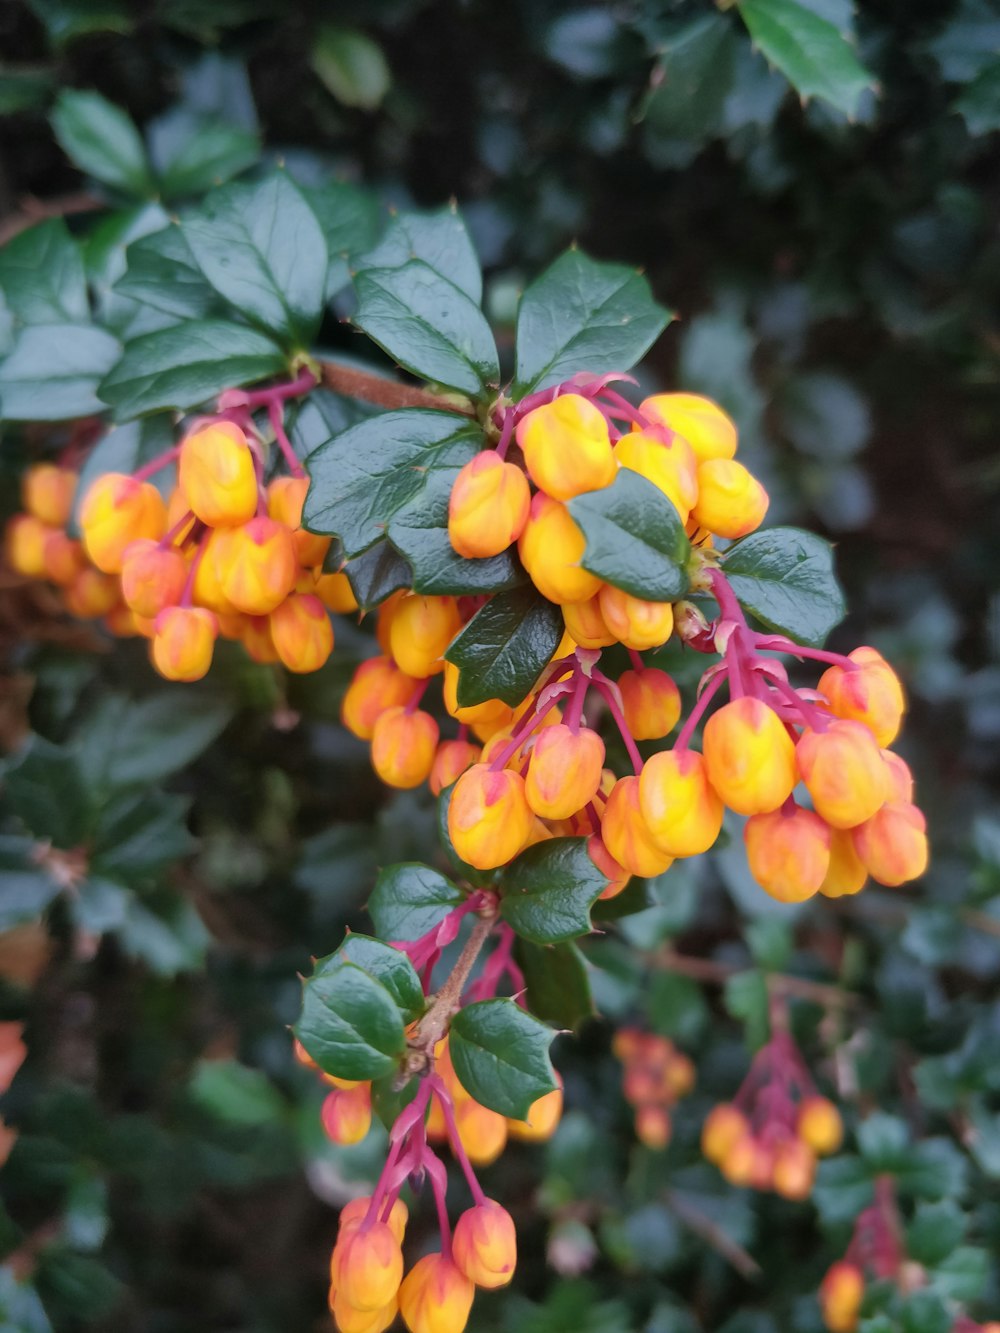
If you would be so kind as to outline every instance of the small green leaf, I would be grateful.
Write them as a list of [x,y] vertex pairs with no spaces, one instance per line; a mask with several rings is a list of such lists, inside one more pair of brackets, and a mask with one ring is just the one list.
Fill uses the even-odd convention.
[[[256,162],[260,154],[260,141],[253,130],[210,116],[201,115],[184,107],[178,107],[169,113],[170,150],[156,161],[162,198],[171,200],[199,195],[214,186],[218,186],[247,170]],[[161,121],[161,132],[167,128]],[[156,140],[151,140],[155,152]]]
[[926,1266],[932,1266],[942,1262],[960,1245],[965,1236],[968,1225],[968,1218],[952,1201],[931,1204],[925,1203],[918,1206],[913,1219],[906,1229],[906,1253],[908,1258]]
[[374,1079],[393,1072],[405,1048],[404,1022],[395,1000],[386,987],[361,968],[351,963],[345,963],[328,971],[321,971],[303,983],[303,1003],[301,1015],[293,1031],[306,1050],[325,1072],[341,1078],[356,1080]]
[[420,863],[403,863],[387,867],[380,872],[368,904],[368,909],[378,935],[388,940],[414,941],[434,929],[463,898],[459,889],[442,874]]
[[357,269],[398,268],[416,258],[458,287],[478,307],[482,300],[482,274],[477,254],[460,215],[452,205],[435,212],[401,212],[394,215],[378,245],[359,259]]
[[406,954],[381,941],[365,935],[352,932],[334,954],[317,962],[314,975],[318,977],[346,965],[357,966],[383,985],[392,997],[407,1024],[420,1017],[425,1007],[425,997],[418,977]]
[[863,1209],[872,1203],[874,1195],[874,1174],[866,1162],[854,1155],[842,1154],[834,1158],[820,1162],[812,1196],[820,1216],[825,1225],[852,1223]]
[[783,633],[796,642],[819,647],[845,614],[844,598],[834,573],[832,548],[829,543],[811,533],[795,528],[774,528],[753,533],[733,545],[724,555],[724,571],[741,605],[768,628]]
[[988,134],[1000,128],[1000,59],[994,59],[964,89],[953,105],[953,110],[959,113],[964,119],[970,134],[978,136]]
[[16,321],[23,324],[86,324],[90,317],[84,268],[79,248],[62,218],[52,218],[23,231],[0,248],[0,285],[10,311]]
[[623,467],[609,487],[575,496],[567,505],[588,543],[581,561],[585,569],[633,596],[653,601],[674,601],[685,593],[690,585],[686,567],[692,551],[677,510],[658,488],[637,473]]
[[858,1128],[856,1136],[861,1155],[872,1172],[892,1172],[910,1156],[910,1135],[906,1125],[902,1120],[883,1112],[875,1112],[862,1121]]
[[9,353],[0,365],[0,413],[3,419],[19,421],[62,421],[91,415],[105,411],[105,405],[98,396],[98,387],[121,353],[119,341],[103,329],[77,324],[36,324],[22,329]]
[[855,116],[862,92],[875,86],[874,76],[860,64],[850,41],[834,24],[816,12],[813,7],[795,0],[738,0],[738,8],[754,42],[768,59],[781,70],[803,100],[815,96],[825,101],[851,119]]
[[199,319],[212,313],[219,305],[218,298],[199,268],[179,225],[176,223],[132,243],[126,251],[127,270],[115,285],[115,292],[163,313],[182,319]]
[[75,848],[83,841],[91,826],[94,813],[90,787],[74,753],[33,734],[4,766],[3,775],[7,804],[36,838],[50,841],[63,850]]
[[267,1125],[283,1117],[286,1108],[283,1097],[264,1072],[230,1059],[201,1059],[196,1065],[187,1089],[188,1096],[207,1112],[223,1122],[237,1126],[256,1127]]
[[52,117],[53,128],[59,144],[79,169],[122,193],[138,197],[151,196],[155,191],[155,185],[141,136],[127,113],[96,92],[66,89],[58,97]]
[[458,703],[463,707],[475,705],[489,699],[500,699],[512,706],[520,704],[527,696],[556,651],[565,630],[560,609],[549,602],[533,586],[516,588],[493,596],[454,639],[445,654],[446,659],[459,668]]
[[391,75],[383,53],[376,43],[356,29],[324,24],[319,29],[311,54],[310,63],[327,90],[343,105],[372,111],[380,105],[391,84]]
[[625,371],[632,367],[645,353],[672,318],[671,314],[653,300],[648,284],[638,272],[626,266],[596,262],[575,249],[560,257],[526,289],[519,306],[516,327],[516,355],[515,396],[556,384],[579,372]]
[[210,937],[193,904],[181,895],[171,894],[151,901],[130,896],[124,921],[116,933],[121,946],[129,956],[143,961],[159,976],[171,977],[183,972],[203,967],[206,952]]
[[357,557],[347,562],[342,566],[361,610],[370,610],[376,608],[394,592],[412,586],[412,575],[409,565],[388,542],[383,539]]
[[520,938],[515,945],[515,958],[524,975],[528,1007],[537,1017],[562,1029],[574,1030],[595,1012],[586,964],[579,948],[571,943],[542,947]]
[[562,837],[547,840],[529,847],[504,869],[498,881],[498,887],[502,895],[501,914],[519,935],[536,944],[554,944],[574,939],[591,931],[590,908],[607,885],[607,878],[599,871],[589,855],[586,838]]
[[112,407],[118,419],[127,419],[166,408],[185,409],[203,404],[227,388],[241,386],[281,373],[286,367],[286,359],[280,348],[265,335],[241,325],[220,320],[189,321],[130,341],[114,370],[104,378],[99,390],[102,399]]
[[304,196],[285,172],[279,171],[253,185],[234,184],[210,193],[198,212],[182,220],[183,235],[206,279],[239,313],[292,350],[306,346],[318,328],[324,307],[329,259],[322,228]]
[[730,976],[725,983],[723,999],[727,1012],[734,1018],[744,1022],[748,1044],[755,1049],[761,1047],[767,1039],[770,1031],[769,998],[765,975],[761,971],[753,969]]
[[123,795],[102,808],[97,822],[89,867],[97,875],[128,883],[133,883],[190,854],[196,845],[187,827],[186,818],[190,803],[188,798],[154,790],[136,794]]
[[354,277],[359,306],[351,321],[365,332],[399,364],[421,378],[478,398],[499,384],[499,365],[493,336],[481,309],[460,289],[421,260],[411,260],[400,267],[383,269],[363,268]]
[[500,1114],[517,1119],[526,1119],[532,1103],[557,1087],[548,1051],[555,1033],[510,1000],[494,999],[467,1005],[457,1013],[450,1027],[449,1050],[456,1073],[463,1086],[477,1101]]
[[721,132],[724,108],[734,83],[734,59],[737,43],[731,23],[718,13],[705,13],[672,28],[658,47],[658,60],[650,82],[650,90],[641,107],[640,116],[657,137],[670,145],[688,143],[699,146]]

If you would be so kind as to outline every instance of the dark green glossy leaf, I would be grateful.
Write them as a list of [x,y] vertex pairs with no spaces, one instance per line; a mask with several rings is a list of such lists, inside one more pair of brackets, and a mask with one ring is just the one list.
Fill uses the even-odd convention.
[[581,562],[584,568],[631,595],[653,601],[672,601],[684,595],[690,585],[686,568],[692,551],[677,510],[658,488],[637,473],[623,467],[609,487],[574,497],[567,506],[586,538],[586,547]]
[[147,202],[114,212],[102,218],[88,234],[84,247],[84,261],[96,320],[113,332],[123,342],[170,325],[175,319],[145,303],[138,302],[116,290],[116,283],[126,273],[128,245],[146,236],[162,230],[168,225],[169,218],[159,203]]
[[4,419],[22,421],[59,421],[87,416],[106,410],[98,395],[98,386],[119,357],[121,349],[117,340],[105,330],[81,324],[39,324],[22,328],[6,358],[0,365],[0,413]]
[[182,231],[207,281],[242,315],[292,350],[306,346],[318,327],[325,302],[328,254],[321,226],[301,191],[284,172],[277,172],[253,185],[231,185],[209,194],[198,213],[182,220]]
[[812,1196],[820,1216],[825,1224],[852,1223],[861,1211],[872,1203],[874,1195],[873,1174],[867,1163],[857,1156],[845,1154],[820,1162]]
[[449,1050],[456,1073],[463,1086],[477,1101],[500,1114],[517,1119],[525,1119],[533,1102],[557,1087],[548,1051],[555,1033],[510,1000],[497,999],[468,1004],[457,1013],[450,1027]]
[[237,176],[255,163],[261,153],[258,135],[251,129],[233,124],[215,117],[202,115],[181,106],[169,112],[169,150],[160,155],[155,154],[157,139],[151,138],[162,197],[170,200],[198,195]]
[[607,880],[589,857],[586,838],[564,837],[543,841],[528,848],[504,869],[498,881],[498,887],[502,895],[501,914],[519,935],[536,944],[561,943],[591,932],[590,908],[607,885]]
[[459,668],[458,703],[463,707],[475,705],[488,699],[500,699],[512,706],[520,704],[527,696],[556,651],[565,629],[560,609],[549,602],[532,585],[499,593],[485,604],[452,642],[444,656]]
[[971,134],[984,135],[1000,129],[1000,59],[994,59],[962,92],[955,102],[953,109],[962,115]]
[[753,1048],[760,1048],[766,1041],[770,1032],[769,994],[765,974],[755,968],[729,977],[725,984],[723,998],[728,1014],[744,1023],[747,1042]]
[[151,196],[155,191],[154,180],[139,131],[126,112],[94,91],[66,89],[59,96],[51,119],[58,143],[79,169],[114,189],[132,196]]
[[525,290],[517,314],[515,396],[559,383],[577,372],[627,371],[643,356],[671,319],[671,314],[653,300],[647,281],[630,267],[596,262],[576,249],[562,256]]
[[351,933],[334,954],[317,962],[314,976],[319,977],[347,964],[360,968],[384,986],[395,1002],[406,1023],[410,1023],[419,1018],[425,1008],[425,999],[419,979],[407,956],[384,942],[362,934]]
[[286,358],[280,348],[265,335],[241,325],[220,320],[189,321],[130,341],[114,370],[100,383],[100,396],[122,420],[167,408],[187,409],[204,403],[230,387],[237,387],[279,374],[286,366]]
[[460,890],[446,877],[429,867],[418,863],[403,863],[387,867],[380,872],[368,904],[368,909],[378,935],[388,940],[415,941],[437,926],[453,908],[463,900]]
[[187,1087],[187,1095],[204,1110],[219,1120],[236,1126],[257,1127],[268,1125],[285,1114],[286,1106],[281,1094],[264,1072],[231,1059],[203,1059],[198,1061]]
[[475,397],[499,385],[499,367],[495,344],[487,321],[478,306],[457,287],[421,260],[412,260],[398,268],[362,268],[354,279],[360,307],[351,320],[402,366],[422,378]]
[[527,990],[527,1001],[530,1012],[559,1028],[569,1030],[575,1029],[595,1012],[585,961],[579,949],[570,943],[544,947],[519,939],[515,947],[515,958],[523,973]]
[[95,874],[129,883],[155,872],[191,853],[196,844],[187,827],[186,818],[190,803],[189,798],[152,790],[146,792],[121,796],[101,809],[96,827],[90,865]]
[[372,111],[380,105],[391,83],[391,74],[381,49],[372,39],[356,29],[323,23],[317,33],[311,53],[310,63],[327,90],[343,105]]
[[304,981],[302,1013],[293,1031],[309,1054],[325,1072],[347,1079],[361,1080],[378,1078],[394,1071],[405,1048],[404,1023],[397,1004],[385,986],[355,964],[345,963]]
[[0,248],[0,285],[8,308],[16,321],[23,324],[87,323],[90,317],[84,268],[79,248],[62,219],[52,218],[23,231]]
[[197,319],[209,315],[219,304],[217,296],[198,267],[179,225],[173,224],[131,244],[126,252],[127,270],[114,286],[117,292],[163,313],[185,319]]
[[386,540],[378,542],[359,556],[343,564],[342,568],[347,577],[361,610],[374,609],[394,592],[411,586],[412,574],[409,565]]
[[350,283],[349,258],[369,249],[376,241],[382,224],[381,211],[374,195],[357,186],[341,181],[302,190],[323,229],[331,262],[328,275],[326,295],[328,300]]
[[399,267],[414,259],[420,260],[460,289],[478,306],[482,299],[482,277],[478,258],[461,217],[452,205],[435,212],[400,212],[394,215],[378,245],[359,260],[358,269]]
[[384,1077],[374,1081],[371,1088],[372,1108],[386,1129],[390,1130],[401,1113],[414,1099],[422,1081],[418,1078],[413,1078],[401,1088],[396,1088],[396,1077]]
[[649,92],[640,113],[646,125],[658,138],[658,154],[663,152],[663,144],[671,145],[677,151],[688,145],[699,146],[720,132],[725,104],[733,86],[734,60],[737,44],[732,24],[719,13],[704,13],[670,30],[660,46]]
[[724,557],[725,573],[740,604],[764,625],[806,645],[820,646],[845,614],[844,598],[834,573],[832,548],[829,543],[811,533],[795,528],[773,528],[751,534],[729,548]]
[[163,977],[173,977],[179,973],[203,967],[210,936],[192,903],[178,894],[161,895],[151,901],[130,897],[123,922],[116,932],[119,943],[128,955],[142,961],[156,974]]
[[88,783],[75,754],[36,735],[32,735],[16,754],[4,765],[3,776],[7,803],[32,834],[63,849],[74,849],[83,841],[91,826],[94,810]]
[[597,900],[591,916],[598,921],[610,921],[633,915],[657,905],[657,901],[651,889],[649,880],[633,875],[620,893],[608,899]]

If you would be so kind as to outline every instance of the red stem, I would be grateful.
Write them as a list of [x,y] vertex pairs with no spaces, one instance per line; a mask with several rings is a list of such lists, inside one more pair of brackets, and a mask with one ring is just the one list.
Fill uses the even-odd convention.
[[705,688],[686,721],[674,744],[674,750],[680,752],[686,749],[700,721],[712,699],[728,676],[728,669],[722,669]]
[[141,482],[168,466],[178,458],[181,446],[176,445],[156,456],[149,462],[132,474],[133,480]]

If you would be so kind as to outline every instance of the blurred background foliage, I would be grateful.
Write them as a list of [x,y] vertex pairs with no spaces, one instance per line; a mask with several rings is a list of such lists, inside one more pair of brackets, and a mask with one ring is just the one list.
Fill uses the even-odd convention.
[[[261,0],[9,0],[0,7],[0,235],[60,212],[86,241],[89,278],[99,301],[109,296],[124,238],[137,235],[158,191],[173,209],[219,180],[281,158],[304,184],[334,177],[355,184],[353,225],[376,237],[388,205],[430,207],[457,198],[487,270],[486,310],[508,336],[519,287],[573,239],[595,256],[638,264],[679,316],[641,370],[644,387],[676,387],[713,395],[738,419],[746,460],[773,492],[771,518],[812,526],[834,539],[852,613],[835,645],[875,642],[904,672],[913,711],[904,746],[932,825],[933,867],[915,892],[867,891],[855,900],[778,910],[726,848],[655,883],[584,949],[601,1020],[557,1044],[569,1113],[548,1149],[512,1147],[485,1178],[518,1218],[524,1258],[516,1292],[479,1298],[472,1327],[485,1333],[772,1332],[820,1328],[815,1285],[846,1243],[866,1162],[894,1172],[932,1287],[880,1328],[947,1331],[956,1298],[980,1318],[1000,1316],[1000,1281],[987,1256],[1000,1250],[1000,770],[1000,452],[997,448],[1000,272],[1000,4],[975,0],[802,0],[857,53],[805,100],[754,48],[738,11],[705,3],[407,0],[282,4]],[[5,585],[0,610],[0,742],[9,753],[0,836],[0,1019],[24,1023],[28,1056],[1,1108],[19,1135],[0,1179],[0,1329],[9,1332],[321,1329],[336,1208],[379,1163],[380,1130],[359,1149],[335,1150],[318,1129],[319,1087],[289,1056],[300,972],[359,924],[376,864],[439,855],[429,799],[379,790],[362,747],[337,724],[339,692],[368,643],[368,626],[343,634],[329,669],[295,682],[225,656],[205,687],[163,689],[135,644],[108,645],[54,617],[43,596]],[[824,1168],[814,1203],[798,1205],[730,1189],[696,1151],[707,1107],[732,1094],[767,1026],[768,975],[840,981],[857,999],[842,1009],[795,1002],[792,1017],[809,1061],[863,1131],[857,1149]],[[699,1089],[679,1107],[667,1154],[637,1147],[609,1040],[617,1020],[641,1021],[696,1054]],[[141,126],[160,184],[107,170],[116,123],[92,147],[69,89],[95,89]],[[16,473],[37,444],[30,430],[4,440],[0,496],[13,509]],[[674,953],[712,959],[720,985],[703,985],[670,963]],[[354,351],[337,303],[323,333],[333,351]],[[83,878],[66,854],[85,837],[96,850]],[[669,649],[662,658],[688,684],[693,668]]]

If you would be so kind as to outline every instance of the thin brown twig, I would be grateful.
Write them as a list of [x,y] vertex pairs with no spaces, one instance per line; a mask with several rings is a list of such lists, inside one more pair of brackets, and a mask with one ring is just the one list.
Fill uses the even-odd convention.
[[[807,999],[826,1008],[854,1005],[860,1003],[858,995],[835,986],[781,973],[765,972],[767,986],[772,995]],[[723,985],[733,976],[748,969],[744,966],[678,954],[667,948],[655,956],[656,965],[674,973],[711,984]]]
[[21,200],[19,210],[0,222],[0,245],[4,244],[22,231],[43,220],[96,210],[104,207],[104,201],[91,194],[82,191],[41,201],[29,195]]
[[666,1205],[689,1230],[712,1247],[746,1279],[754,1279],[760,1276],[762,1269],[750,1253],[735,1241],[709,1217],[683,1197],[671,1190],[666,1190],[663,1197]]
[[466,417],[475,417],[475,409],[459,396],[439,395],[412,385],[406,385],[378,375],[324,360],[319,360],[315,363],[319,368],[323,385],[335,392],[388,408],[422,407],[447,411]]

